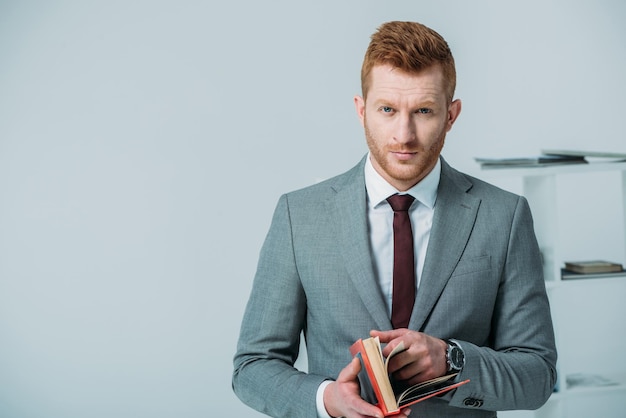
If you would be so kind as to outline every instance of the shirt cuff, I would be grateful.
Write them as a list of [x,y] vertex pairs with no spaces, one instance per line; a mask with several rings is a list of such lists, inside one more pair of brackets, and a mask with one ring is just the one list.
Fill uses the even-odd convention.
[[326,410],[323,399],[324,391],[327,386],[333,382],[329,380],[327,380],[322,382],[318,388],[316,396],[317,416],[319,418],[332,418]]

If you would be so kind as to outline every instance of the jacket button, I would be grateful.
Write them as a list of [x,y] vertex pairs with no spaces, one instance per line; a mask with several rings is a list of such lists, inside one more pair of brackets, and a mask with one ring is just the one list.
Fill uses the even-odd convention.
[[482,407],[484,402],[482,400],[473,398],[465,398],[463,402],[465,406],[475,407],[478,408]]

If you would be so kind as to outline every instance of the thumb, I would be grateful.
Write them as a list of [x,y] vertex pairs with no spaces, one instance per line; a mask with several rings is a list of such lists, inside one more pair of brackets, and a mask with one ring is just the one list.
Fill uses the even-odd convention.
[[361,365],[360,360],[355,356],[350,363],[342,370],[338,376],[337,381],[342,382],[354,381],[357,377],[361,369]]

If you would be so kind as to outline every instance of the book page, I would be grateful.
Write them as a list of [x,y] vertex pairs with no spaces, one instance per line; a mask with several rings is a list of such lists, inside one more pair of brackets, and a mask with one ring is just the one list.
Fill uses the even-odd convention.
[[379,337],[374,338],[369,338],[363,341],[364,346],[368,357],[370,361],[370,365],[376,381],[381,392],[382,400],[388,411],[394,411],[398,409],[394,392],[390,383],[383,359]]
[[398,404],[400,405],[422,397],[444,388],[446,384],[455,378],[458,373],[453,373],[455,374],[446,375],[436,378],[411,386],[398,395],[397,400]]
[[[388,373],[388,364],[390,359],[395,355],[403,351],[405,351],[405,346],[403,342],[400,342],[392,351],[389,355],[385,361],[385,369]],[[382,354],[382,348],[381,350],[381,356]]]

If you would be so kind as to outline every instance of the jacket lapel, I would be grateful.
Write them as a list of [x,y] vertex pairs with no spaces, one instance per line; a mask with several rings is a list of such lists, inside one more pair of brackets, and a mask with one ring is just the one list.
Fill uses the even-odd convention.
[[419,287],[410,324],[410,329],[421,330],[461,257],[473,228],[479,206],[481,201],[466,192],[473,186],[468,179],[452,168],[442,158],[442,169],[430,238]]
[[391,329],[391,324],[380,288],[373,269],[373,264],[369,244],[367,213],[367,198],[364,177],[364,168],[365,158],[354,168],[348,172],[344,182],[333,186],[336,192],[335,198],[331,205],[334,212],[339,235],[339,247],[345,261],[346,268],[360,298],[376,323],[379,329]]

